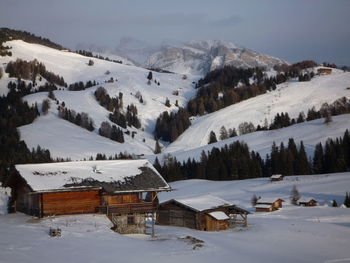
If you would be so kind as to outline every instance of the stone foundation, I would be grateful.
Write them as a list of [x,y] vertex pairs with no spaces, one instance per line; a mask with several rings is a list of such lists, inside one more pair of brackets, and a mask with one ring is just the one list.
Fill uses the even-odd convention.
[[122,234],[144,234],[146,230],[146,218],[145,214],[132,213],[132,214],[113,215],[112,217],[112,221],[114,225],[114,230],[119,233]]

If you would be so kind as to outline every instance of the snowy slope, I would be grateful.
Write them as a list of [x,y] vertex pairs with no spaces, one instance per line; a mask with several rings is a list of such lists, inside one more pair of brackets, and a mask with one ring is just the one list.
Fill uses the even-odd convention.
[[[40,117],[32,124],[20,128],[22,136],[29,147],[41,146],[49,149],[54,157],[70,157],[77,160],[94,156],[99,153],[113,154],[126,151],[130,153],[141,154],[149,154],[153,152],[155,144],[152,133],[154,129],[156,119],[162,111],[174,111],[178,109],[174,104],[177,99],[179,106],[185,106],[187,102],[195,93],[192,82],[197,78],[189,76],[186,80],[182,79],[182,75],[153,72],[153,77],[160,85],[153,83],[147,84],[147,76],[149,71],[145,69],[82,56],[71,52],[60,51],[36,44],[31,44],[18,40],[7,42],[12,48],[13,56],[0,58],[4,65],[10,61],[20,58],[26,60],[37,60],[44,63],[47,69],[63,77],[68,84],[80,81],[96,80],[100,85],[81,91],[56,90],[54,94],[60,103],[65,102],[66,107],[77,112],[86,112],[94,120],[96,129],[91,133],[58,118],[56,106],[52,100],[49,116]],[[104,86],[111,97],[116,97],[122,91],[124,110],[132,103],[136,106],[143,130],[131,128],[127,129],[137,132],[134,139],[126,135],[124,145],[96,135],[102,121],[108,121],[109,112],[98,104],[94,96],[94,91],[100,86]],[[40,107],[43,100],[48,96],[46,92],[29,95],[24,98],[30,105],[36,103]],[[6,75],[0,84],[2,93],[6,94],[7,84],[10,80]],[[139,92],[142,96],[143,102],[142,105],[135,96]],[[167,97],[172,105],[169,109],[164,105]],[[95,62],[93,66],[86,65],[90,58]],[[116,81],[112,83],[105,83],[112,77]],[[177,91],[179,95],[172,95]],[[106,75],[107,70],[111,73]]]
[[[94,87],[81,91],[56,90],[54,94],[60,103],[65,102],[66,107],[77,112],[86,112],[95,122],[95,131],[89,132],[57,117],[57,107],[52,100],[48,116],[41,116],[31,124],[19,128],[22,138],[30,148],[41,146],[50,150],[54,157],[69,157],[76,161],[94,156],[98,153],[104,153],[110,155],[121,152],[140,155],[145,153],[152,161],[155,142],[153,134],[156,119],[164,110],[173,111],[179,109],[173,105],[177,99],[180,106],[186,106],[188,100],[194,96],[196,91],[191,83],[198,78],[191,75],[185,80],[179,74],[169,74],[153,72],[153,78],[160,82],[159,86],[153,82],[148,86],[146,77],[149,71],[145,69],[96,59],[93,66],[87,66],[89,58],[70,52],[60,51],[36,44],[29,44],[19,40],[6,43],[12,47],[13,57],[4,57],[0,58],[3,68],[8,61],[18,58],[29,60],[35,59],[44,63],[47,69],[63,76],[67,83],[79,81],[95,80],[101,84]],[[331,102],[343,96],[349,97],[350,73],[344,73],[339,70],[333,70],[332,75],[322,76],[317,76],[309,82],[289,82],[278,85],[276,90],[236,104],[216,112],[194,119],[191,126],[173,143],[169,145],[163,145],[163,153],[172,153],[182,160],[192,157],[197,158],[202,150],[208,150],[213,146],[219,146],[233,141],[237,139],[246,141],[252,149],[260,152],[263,157],[270,150],[272,141],[278,143],[282,141],[286,142],[290,137],[294,137],[296,141],[303,140],[310,155],[315,144],[328,138],[341,136],[348,124],[347,117],[336,117],[331,125],[321,129],[323,121],[307,123],[281,130],[250,134],[220,142],[216,145],[206,146],[210,131],[214,131],[218,137],[220,127],[224,125],[227,129],[235,127],[237,129],[239,124],[245,121],[251,121],[255,125],[263,125],[265,118],[270,122],[277,113],[288,112],[291,118],[296,118],[300,111],[305,112],[314,105],[317,109],[325,102]],[[134,138],[125,134],[125,143],[121,144],[98,135],[98,129],[103,121],[108,121],[109,112],[98,104],[94,96],[94,91],[100,86],[104,86],[111,97],[116,97],[122,91],[124,110],[132,103],[137,107],[142,129],[128,128],[128,130],[137,132]],[[47,97],[47,92],[41,92],[24,97],[30,104],[37,103],[40,110],[42,101]],[[194,42],[187,48],[192,52],[202,54],[201,47],[213,45],[213,43],[198,43]],[[0,80],[1,92],[7,94],[7,82],[11,80],[6,75]],[[139,92],[142,96],[144,103],[140,103],[134,95]],[[172,106],[169,108],[165,106],[166,97],[170,99]],[[105,83],[112,77],[118,80],[113,83]],[[224,48],[236,48],[233,46],[228,46]],[[179,92],[178,96],[174,95],[175,91]],[[106,75],[106,70],[111,73]]]
[[[296,118],[302,110],[306,114],[308,109],[314,107],[318,110],[324,102],[331,103],[344,96],[350,99],[350,92],[346,88],[350,86],[350,72],[344,73],[337,69],[333,74],[325,76],[317,76],[308,82],[289,82],[278,85],[276,90],[267,93],[230,106],[213,113],[202,116],[194,119],[191,126],[173,143],[165,150],[166,153],[187,150],[207,145],[210,132],[214,131],[218,138],[220,127],[225,125],[226,129],[233,128],[238,129],[239,124],[246,121],[251,122],[256,126],[259,124],[263,127],[265,118],[270,124],[276,113],[288,112],[290,118]],[[301,139],[305,136],[297,136],[303,131],[298,132],[294,131],[290,133],[286,133],[287,138],[294,137]],[[321,134],[326,135],[320,130],[313,129],[313,135],[319,138],[316,134]],[[250,136],[245,142],[250,143]],[[258,146],[255,150],[261,150]],[[344,126],[340,129],[345,131]],[[298,126],[299,129],[305,126]],[[339,125],[342,125],[342,120]],[[283,128],[282,132],[286,131]],[[277,131],[269,133],[276,133]]]
[[[165,149],[165,154],[170,154],[178,159],[178,161],[185,161],[189,158],[193,158],[198,161],[200,158],[202,151],[208,152],[214,147],[221,148],[236,141],[241,141],[247,143],[250,150],[257,152],[264,158],[266,154],[270,154],[273,141],[278,147],[282,141],[286,147],[288,143],[289,138],[294,138],[294,140],[298,145],[302,140],[307,154],[312,157],[313,156],[315,147],[317,143],[324,143],[329,138],[338,138],[343,136],[346,129],[350,129],[350,114],[341,115],[332,117],[333,121],[327,125],[324,122],[324,118],[294,125],[281,129],[266,131],[260,131],[239,136],[220,141],[212,144],[193,148],[183,149],[175,142]],[[195,133],[192,138],[196,138]],[[152,159],[156,157],[148,157]],[[157,156],[160,158],[161,154]]]
[[[90,263],[115,261],[122,262],[199,262],[232,262],[232,258],[238,262],[283,262],[287,263],[304,262],[349,262],[350,258],[349,246],[350,236],[350,209],[323,206],[335,198],[340,204],[350,183],[350,173],[313,176],[287,177],[283,182],[271,183],[266,178],[240,181],[218,182],[199,180],[182,181],[171,184],[176,191],[160,194],[160,201],[192,195],[211,194],[221,197],[243,207],[250,209],[250,198],[254,193],[266,197],[288,198],[291,187],[296,184],[302,195],[314,197],[322,204],[318,207],[295,207],[285,203],[281,210],[270,213],[255,213],[248,216],[248,227],[216,232],[207,232],[178,227],[155,226],[156,238],[144,235],[120,235],[110,230],[111,224],[104,215],[89,215],[61,216],[38,219],[19,214],[0,215],[0,262],[12,263],[19,262],[35,263],[40,262],[86,262]],[[48,234],[50,227],[58,227],[62,229],[62,238],[51,238]],[[195,242],[191,242],[187,236],[202,240],[202,247],[195,248]]]

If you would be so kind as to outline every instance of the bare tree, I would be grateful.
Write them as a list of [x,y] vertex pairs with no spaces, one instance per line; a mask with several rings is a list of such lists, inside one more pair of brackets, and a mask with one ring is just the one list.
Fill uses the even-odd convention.
[[258,198],[255,194],[254,194],[251,199],[251,203],[253,207],[257,204]]
[[291,204],[296,205],[297,205],[297,203],[300,198],[301,197],[299,192],[296,186],[294,185],[291,191],[290,196]]

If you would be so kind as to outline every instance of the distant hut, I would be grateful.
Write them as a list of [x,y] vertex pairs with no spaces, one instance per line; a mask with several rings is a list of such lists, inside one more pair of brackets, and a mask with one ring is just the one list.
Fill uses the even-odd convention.
[[270,177],[271,182],[276,181],[282,181],[284,177],[283,175],[279,174],[275,174]]
[[195,197],[169,200],[160,204],[157,213],[157,224],[162,225],[166,225],[186,227],[204,231],[214,231],[225,230],[237,224],[247,225],[247,216],[249,212],[232,204],[231,203],[217,197],[209,195]]
[[256,207],[256,212],[271,212],[277,210],[282,207],[282,202],[284,202],[285,201],[281,199],[277,199],[269,198],[270,199],[265,198],[261,198],[256,202],[255,209]]
[[330,68],[321,68],[317,69],[318,74],[321,75],[328,75],[332,73],[332,69]]
[[299,206],[307,206],[305,207],[317,206],[317,201],[311,198],[303,198],[298,201]]

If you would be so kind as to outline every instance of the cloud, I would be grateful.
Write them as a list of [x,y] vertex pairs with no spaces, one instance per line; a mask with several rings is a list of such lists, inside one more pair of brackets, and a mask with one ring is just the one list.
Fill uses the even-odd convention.
[[214,26],[224,27],[225,26],[235,26],[241,23],[242,22],[242,18],[240,16],[236,15],[230,15],[232,16],[222,18],[220,19],[211,20],[209,23]]

